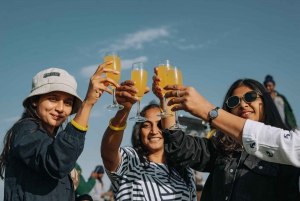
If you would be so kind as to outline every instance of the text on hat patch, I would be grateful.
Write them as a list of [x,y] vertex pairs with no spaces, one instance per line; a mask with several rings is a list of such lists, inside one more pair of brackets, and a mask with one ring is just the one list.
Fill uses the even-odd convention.
[[58,76],[59,78],[60,74],[61,73],[55,72],[49,72],[51,73],[46,73],[43,75],[43,79],[44,78],[51,76]]

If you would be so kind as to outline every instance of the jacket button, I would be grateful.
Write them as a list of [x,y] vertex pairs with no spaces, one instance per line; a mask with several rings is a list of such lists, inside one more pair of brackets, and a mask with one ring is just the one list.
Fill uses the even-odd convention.
[[225,200],[228,200],[228,196],[227,197],[226,195]]
[[263,166],[260,166],[257,168],[262,169],[263,169]]
[[230,169],[229,172],[232,173],[233,171],[233,169]]

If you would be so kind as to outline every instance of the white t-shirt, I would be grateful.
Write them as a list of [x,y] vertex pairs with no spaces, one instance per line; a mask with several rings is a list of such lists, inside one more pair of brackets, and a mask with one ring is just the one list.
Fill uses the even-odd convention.
[[116,172],[110,172],[106,170],[107,174],[110,179],[112,183],[112,187],[115,199],[119,201],[128,200],[155,201],[175,201],[173,200],[191,201],[196,200],[196,191],[194,177],[192,170],[188,167],[189,186],[187,186],[183,179],[176,172],[174,177],[169,177],[169,173],[168,166],[164,164],[159,164],[150,162],[150,168],[144,168],[145,166],[140,161],[137,154],[133,148],[129,147],[120,148],[121,154],[121,162]]
[[285,130],[278,128],[266,125],[257,121],[247,120],[244,126],[242,136],[243,144],[247,152],[254,155],[263,160],[283,164],[292,165],[300,168],[300,130],[291,131]]
[[89,191],[89,195],[93,198],[93,201],[105,201],[103,200],[105,199],[101,198],[101,194],[105,192],[105,190],[103,186],[97,178],[96,181],[96,182],[94,186],[90,192]]

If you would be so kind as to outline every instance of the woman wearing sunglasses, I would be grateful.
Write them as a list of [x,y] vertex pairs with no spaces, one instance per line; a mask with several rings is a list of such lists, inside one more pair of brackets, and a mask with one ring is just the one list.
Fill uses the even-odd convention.
[[174,90],[167,93],[166,97],[176,97],[169,101],[169,105],[181,103],[181,104],[174,106],[173,110],[183,109],[193,115],[207,120],[215,126],[219,131],[211,139],[201,138],[197,138],[185,135],[183,131],[164,131],[165,143],[165,152],[168,158],[176,164],[193,168],[198,171],[206,172],[210,173],[203,190],[201,200],[207,200],[211,201],[220,200],[251,200],[260,201],[299,200],[299,170],[294,167],[267,162],[247,153],[243,146],[225,134],[229,130],[236,132],[240,129],[240,121],[236,121],[227,118],[227,125],[215,125],[214,121],[226,111],[242,118],[263,123],[281,128],[286,129],[274,104],[270,96],[262,84],[252,79],[244,79],[235,81],[227,92],[222,108],[214,107],[196,92],[192,87],[178,86],[168,86],[164,89]]

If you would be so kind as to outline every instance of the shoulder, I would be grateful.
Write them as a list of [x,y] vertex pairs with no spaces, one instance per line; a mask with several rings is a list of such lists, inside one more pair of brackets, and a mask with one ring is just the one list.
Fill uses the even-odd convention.
[[33,133],[37,131],[38,130],[43,130],[39,124],[37,123],[32,119],[24,119],[22,120],[21,120],[14,125],[12,130],[13,130],[14,133]]

